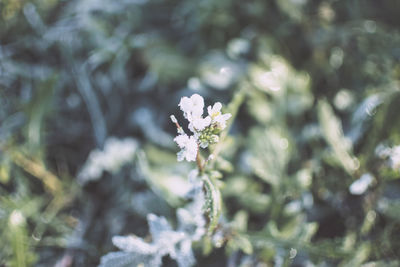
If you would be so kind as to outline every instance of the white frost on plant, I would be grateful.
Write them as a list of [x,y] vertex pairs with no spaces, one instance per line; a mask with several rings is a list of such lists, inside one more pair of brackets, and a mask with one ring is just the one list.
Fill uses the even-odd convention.
[[190,162],[191,161],[195,161],[196,159],[198,149],[197,142],[193,135],[189,137],[185,133],[174,138],[174,140],[178,145],[181,149],[181,151],[177,153],[178,161],[182,161],[185,159]]
[[189,129],[194,133],[195,133],[203,130],[211,124],[211,118],[209,117],[204,118],[200,117],[196,118],[192,118],[191,122],[190,120]]
[[25,223],[25,218],[22,213],[18,210],[13,210],[9,218],[9,222],[11,226],[19,226]]
[[203,117],[204,101],[203,97],[197,94],[194,94],[190,97],[182,97],[178,105],[183,112],[184,116],[189,121],[188,128],[193,133],[190,137],[184,132],[182,128],[178,123],[175,116],[171,115],[170,117],[173,123],[177,124],[178,135],[174,140],[182,150],[177,155],[179,162],[185,159],[188,161],[195,161],[196,159],[199,147],[206,148],[211,144],[216,144],[219,140],[218,134],[226,127],[226,122],[231,117],[231,113],[221,114],[222,105],[220,102],[216,102],[213,106],[207,106],[208,116]]
[[392,148],[386,146],[382,144],[381,144],[376,147],[375,152],[377,156],[383,159],[386,159],[388,166],[394,170],[400,171],[400,145],[392,147]]
[[354,195],[361,195],[365,193],[368,188],[372,183],[374,179],[374,177],[373,175],[369,173],[365,173],[357,180],[352,183],[349,188],[350,193]]
[[173,123],[178,123],[178,122],[175,116],[173,115],[171,115],[170,118]]
[[207,108],[210,119],[211,117],[212,123],[216,123],[221,129],[225,129],[226,127],[226,122],[231,116],[231,114],[230,113],[224,114],[221,113],[222,104],[220,102],[216,102],[213,107],[209,106]]
[[392,152],[390,156],[391,166],[394,169],[400,170],[400,145],[392,148]]
[[[112,243],[122,251],[109,253],[101,258],[100,267],[131,266],[136,266],[140,265],[152,267],[157,267],[162,265],[162,258],[168,255],[177,262],[178,267],[189,267],[195,265],[195,258],[192,249],[192,243],[200,240],[202,236],[206,233],[206,221],[203,215],[204,192],[202,191],[203,185],[200,179],[193,180],[191,189],[192,194],[188,194],[188,198],[194,199],[183,208],[179,208],[177,211],[178,227],[174,230],[165,217],[154,215],[156,214],[148,214],[147,219],[152,241],[148,242],[142,238],[133,235],[125,236],[113,236]],[[192,179],[196,178],[198,174],[197,170],[190,173]]]
[[204,103],[204,98],[197,94],[193,94],[190,98],[186,97],[181,98],[179,105],[180,108],[184,113],[185,118],[191,121],[192,119],[201,117],[203,113]]
[[100,178],[104,170],[113,173],[119,171],[122,166],[131,161],[137,149],[138,145],[137,141],[135,139],[131,138],[118,139],[114,137],[109,137],[105,142],[103,150],[96,149],[90,152],[87,160],[78,175],[78,180],[82,185],[92,180],[96,180]]

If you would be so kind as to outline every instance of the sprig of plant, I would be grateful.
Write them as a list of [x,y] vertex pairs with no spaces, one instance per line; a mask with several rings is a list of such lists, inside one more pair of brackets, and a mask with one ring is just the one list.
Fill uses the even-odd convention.
[[193,94],[190,98],[186,97],[181,98],[179,106],[182,111],[184,116],[189,122],[188,127],[192,134],[188,136],[178,122],[175,116],[171,115],[172,122],[176,124],[178,135],[173,139],[181,149],[177,154],[178,162],[185,159],[189,162],[196,161],[198,170],[197,176],[203,184],[203,190],[205,194],[205,201],[203,209],[208,216],[208,233],[210,236],[217,227],[221,212],[221,194],[217,183],[213,177],[204,172],[208,162],[214,158],[214,154],[210,153],[205,159],[202,158],[200,150],[206,148],[219,142],[221,133],[227,126],[227,120],[233,116],[229,113],[222,114],[221,110],[222,106],[221,102],[217,102],[213,105],[207,107],[207,116],[203,118],[204,104],[204,98],[197,94]]
[[196,161],[199,172],[203,174],[206,164],[214,157],[211,153],[206,160],[202,159],[200,151],[201,148],[205,149],[210,145],[218,143],[220,139],[219,135],[226,128],[228,119],[233,116],[229,113],[222,114],[221,110],[222,106],[221,102],[217,102],[212,106],[207,107],[208,116],[203,118],[204,100],[199,94],[194,94],[190,97],[182,97],[179,104],[180,109],[183,111],[184,116],[189,122],[188,127],[192,134],[193,135],[188,136],[178,122],[175,116],[171,115],[172,122],[176,124],[177,128],[178,136],[175,137],[174,140],[182,150],[177,153],[178,161],[181,161],[185,159],[189,162],[192,161]]

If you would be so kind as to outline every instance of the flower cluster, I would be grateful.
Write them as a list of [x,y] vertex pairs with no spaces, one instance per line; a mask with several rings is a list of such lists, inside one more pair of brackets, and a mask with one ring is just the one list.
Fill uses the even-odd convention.
[[212,106],[207,107],[208,116],[203,118],[204,100],[199,94],[194,94],[190,97],[182,97],[179,104],[180,109],[183,111],[184,116],[189,122],[188,128],[193,134],[190,136],[186,134],[173,115],[171,116],[171,120],[176,124],[179,134],[174,140],[182,150],[177,153],[178,161],[181,161],[185,159],[188,161],[195,161],[196,159],[199,147],[203,148],[207,148],[210,144],[214,144],[218,142],[219,138],[218,134],[226,127],[226,121],[231,117],[231,113],[221,114],[222,103],[217,102]]

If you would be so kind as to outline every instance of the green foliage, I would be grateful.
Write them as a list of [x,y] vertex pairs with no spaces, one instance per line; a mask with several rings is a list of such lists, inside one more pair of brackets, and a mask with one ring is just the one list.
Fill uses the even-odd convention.
[[[27,0],[2,0],[0,7],[0,266],[54,266],[106,266],[150,264],[168,266],[175,264],[205,266],[398,266],[400,222],[400,63],[399,1],[395,0],[308,1],[304,0],[250,1],[101,0],[83,1]],[[211,145],[203,156],[209,152],[215,156],[197,176],[190,172],[196,165],[176,162],[177,148],[173,141],[176,130],[169,120],[169,114],[177,114],[179,99],[194,93],[202,95],[208,103],[221,102],[232,117],[220,135],[219,142]],[[132,151],[124,159],[127,138],[132,138]],[[154,230],[150,224],[162,220],[162,231]],[[203,185],[192,183],[195,176]]]

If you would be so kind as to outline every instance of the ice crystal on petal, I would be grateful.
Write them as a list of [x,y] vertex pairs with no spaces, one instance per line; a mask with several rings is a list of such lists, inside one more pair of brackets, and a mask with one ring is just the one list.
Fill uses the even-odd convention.
[[181,109],[184,113],[185,118],[189,120],[190,121],[194,119],[194,118],[198,118],[202,116],[203,112],[204,104],[204,98],[197,94],[193,94],[190,98],[186,97],[181,98],[179,105]]
[[192,132],[202,131],[203,130],[210,125],[211,121],[211,118],[209,117],[203,118],[199,117],[192,120],[191,125],[192,127],[189,126]]
[[190,136],[190,137],[185,134],[181,134],[174,138],[174,140],[178,145],[181,149],[181,151],[177,153],[178,157],[178,161],[182,161],[186,158],[187,161],[194,161],[196,160],[197,152],[198,149],[197,142],[194,136]]

